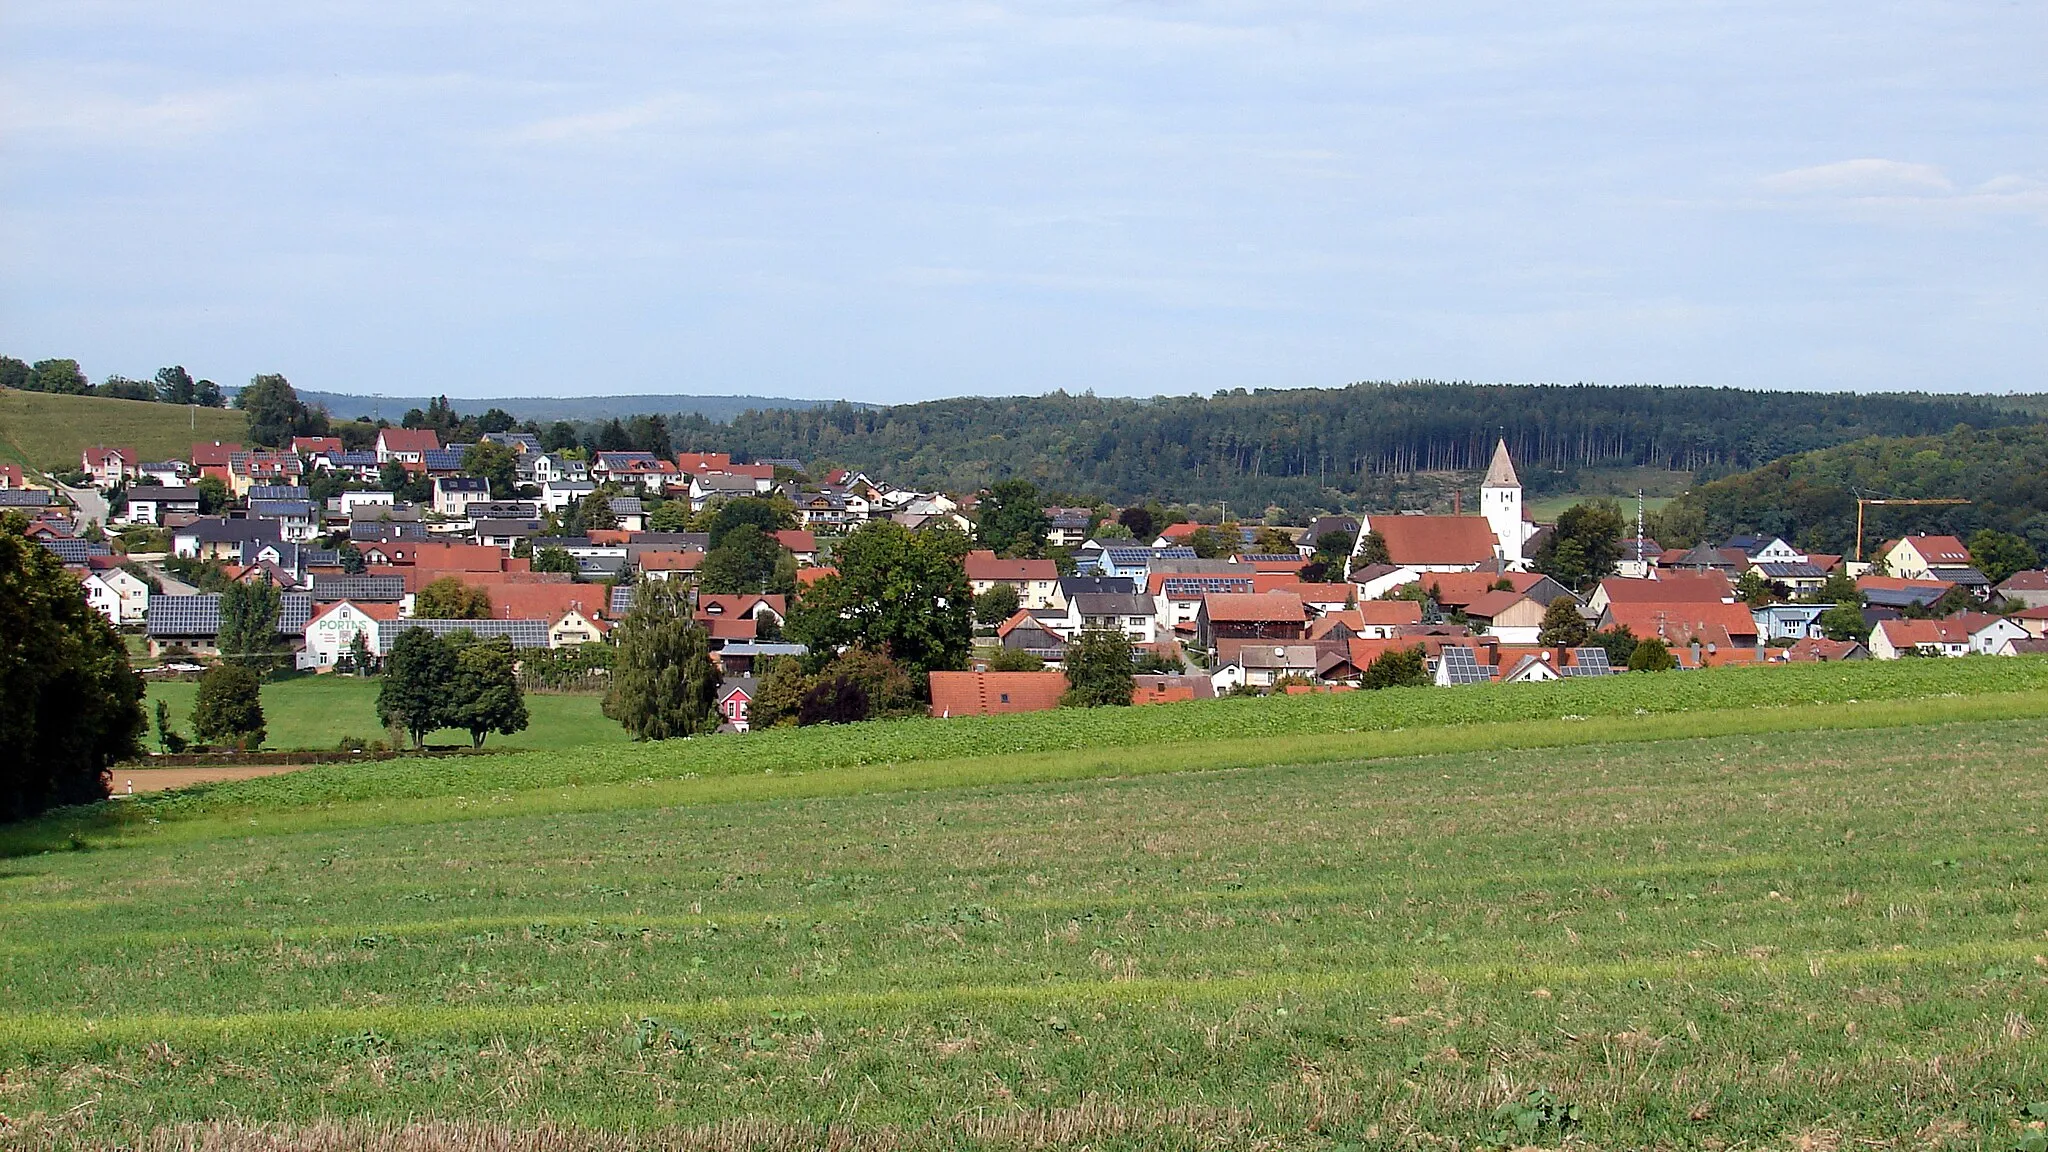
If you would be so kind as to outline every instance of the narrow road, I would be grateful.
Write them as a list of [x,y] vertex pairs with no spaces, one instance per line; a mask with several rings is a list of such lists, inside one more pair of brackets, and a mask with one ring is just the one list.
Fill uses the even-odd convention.
[[193,595],[199,592],[198,588],[183,581],[171,574],[157,561],[136,561],[136,563],[157,580],[162,592],[169,595]]
[[109,510],[107,502],[102,494],[96,489],[91,487],[71,488],[51,480],[78,508],[78,527],[81,531],[87,523],[98,522],[105,528]]

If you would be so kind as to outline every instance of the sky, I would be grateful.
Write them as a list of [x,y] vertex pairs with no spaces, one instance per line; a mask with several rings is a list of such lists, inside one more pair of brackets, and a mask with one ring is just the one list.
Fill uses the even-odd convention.
[[1053,391],[1143,395],[1420,378],[1878,390],[2043,391],[2048,377],[2048,5],[2035,0],[1465,3],[1123,2],[456,3],[7,0],[0,13],[0,231],[11,269],[0,289],[0,354],[76,357],[94,381],[175,363],[227,384],[278,371],[308,390],[405,395],[745,394],[886,401]]

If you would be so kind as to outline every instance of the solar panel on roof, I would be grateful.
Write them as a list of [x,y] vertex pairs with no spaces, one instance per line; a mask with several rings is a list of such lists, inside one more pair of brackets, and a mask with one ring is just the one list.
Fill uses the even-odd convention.
[[1445,647],[1442,651],[1441,660],[1448,682],[1453,685],[1488,683],[1491,679],[1491,670],[1479,664],[1472,649],[1463,647]]
[[1615,670],[1611,665],[1605,648],[1573,648],[1573,663],[1560,670],[1566,677],[1579,676],[1604,676],[1613,674]]
[[145,610],[146,630],[151,635],[173,635],[184,636],[217,634],[219,627],[219,596],[215,594],[159,595],[151,597]]

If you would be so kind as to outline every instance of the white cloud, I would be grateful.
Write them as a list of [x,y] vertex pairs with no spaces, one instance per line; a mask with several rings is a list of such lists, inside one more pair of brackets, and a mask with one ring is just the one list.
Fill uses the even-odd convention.
[[1809,195],[1872,196],[1921,195],[1953,192],[1954,185],[1940,168],[1932,165],[1884,159],[1866,158],[1848,160],[1795,169],[1765,177],[1760,183],[1768,191],[1781,194]]

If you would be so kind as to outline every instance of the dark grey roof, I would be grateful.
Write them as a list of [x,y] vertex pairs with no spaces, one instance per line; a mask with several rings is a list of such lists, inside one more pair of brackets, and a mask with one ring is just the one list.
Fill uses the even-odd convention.
[[155,502],[189,502],[196,503],[200,498],[198,488],[190,486],[169,487],[165,486],[139,486],[128,489],[127,497],[130,502],[140,501]]
[[246,496],[250,502],[272,500],[307,500],[310,496],[310,491],[306,486],[288,485],[252,485],[248,490]]
[[489,536],[532,536],[542,530],[542,522],[537,519],[483,519],[475,522],[475,532],[478,537]]
[[110,549],[105,545],[73,537],[61,537],[57,538],[44,537],[38,540],[48,550],[56,555],[66,564],[85,564],[89,556],[110,556]]
[[436,449],[429,449],[422,453],[422,466],[430,471],[452,471],[461,469],[468,446],[450,446]]
[[636,533],[629,547],[654,550],[687,552],[694,551],[709,551],[708,532],[649,532]]
[[358,523],[369,521],[415,522],[420,520],[422,514],[419,506],[411,503],[364,503],[354,505],[350,510],[351,522]]
[[316,601],[329,602],[343,599],[366,602],[400,602],[405,595],[404,577],[395,575],[337,575],[315,574],[312,578],[311,595]]
[[[146,630],[150,636],[217,636],[220,621],[219,594],[208,593],[192,595],[159,595],[151,597],[146,608]],[[312,596],[287,592],[280,597],[279,633],[286,635],[303,635],[312,611]]]
[[[718,473],[698,473],[693,475],[692,482],[701,488],[713,491],[754,493],[757,484],[753,478],[720,472]],[[836,506],[843,506],[844,501],[843,497],[836,497]],[[805,501],[816,497],[804,497]]]
[[303,517],[312,515],[312,506],[307,500],[252,500],[250,502],[250,512],[253,517],[264,518]]
[[1282,562],[1299,563],[1302,559],[1298,553],[1244,553],[1239,555],[1240,563],[1251,562]]
[[1931,578],[1943,580],[1969,587],[1987,587],[1991,583],[1981,571],[1971,567],[1952,567],[1931,569]]
[[1333,532],[1339,532],[1355,538],[1359,534],[1360,523],[1356,517],[1348,516],[1320,516],[1311,520],[1302,539],[1303,543],[1313,546],[1321,536]]
[[472,501],[467,504],[465,512],[472,519],[534,519],[540,514],[537,504],[532,501],[510,500],[490,500],[486,501]]
[[640,515],[644,513],[644,505],[639,497],[613,497],[607,501],[610,511],[615,515],[621,516],[630,515]]
[[302,546],[299,551],[299,561],[302,568],[323,567],[335,567],[339,565],[339,549],[326,549]]
[[408,540],[425,540],[428,534],[423,524],[410,521],[383,522],[358,520],[351,523],[348,536],[354,543],[384,543]]
[[488,492],[488,482],[482,478],[469,476],[439,476],[434,479],[435,488],[443,491],[464,492]]
[[443,637],[456,632],[468,632],[480,639],[508,637],[515,648],[544,648],[548,646],[550,621],[535,619],[441,620],[437,619],[414,619],[397,622],[403,627],[378,628],[378,654],[388,654],[399,635],[408,630],[419,628]]
[[328,453],[328,458],[335,466],[352,468],[377,467],[379,462],[374,451],[348,451],[340,453]]
[[39,489],[0,489],[0,507],[45,507],[51,503],[51,492]]
[[1606,649],[1597,647],[1586,647],[1573,649],[1574,662],[1559,669],[1564,677],[1593,677],[1617,674],[1618,670],[1612,667]]
[[1938,600],[1943,593],[1942,589],[1926,586],[1899,589],[1872,588],[1863,590],[1862,595],[1867,604],[1874,607],[1901,608],[1911,605],[1927,606]]
[[1473,648],[1459,646],[1446,646],[1441,651],[1440,664],[1447,674],[1446,678],[1451,685],[1460,685],[1491,682],[1494,672],[1492,667],[1478,663]]
[[1128,594],[1137,592],[1135,581],[1128,577],[1088,576],[1068,576],[1060,579],[1059,586],[1063,596],[1070,598],[1077,595],[1095,593],[1117,593]]
[[1137,594],[1083,593],[1071,598],[1080,616],[1153,616],[1156,612],[1156,604],[1151,598]]
[[770,658],[786,656],[802,656],[808,653],[807,646],[799,643],[751,641],[734,641],[725,643],[719,650],[721,657],[740,656],[749,656],[757,658]]
[[648,452],[624,450],[604,450],[597,453],[597,461],[603,463],[608,467],[624,464],[628,465],[633,463],[648,464],[658,463],[659,458]]
[[1169,558],[1155,561],[1149,567],[1149,573],[1162,573],[1188,576],[1215,575],[1250,578],[1242,566],[1225,559]]
[[280,540],[281,526],[276,520],[238,518],[202,517],[175,531],[176,536],[188,536],[201,543],[245,542],[249,541],[274,542]]
[[1763,576],[1770,579],[1800,579],[1823,578],[1826,574],[1823,570],[1808,562],[1763,562],[1753,566]]

